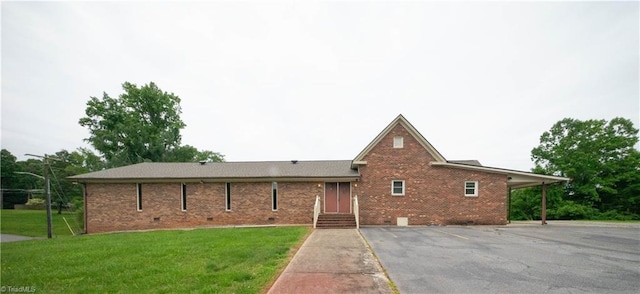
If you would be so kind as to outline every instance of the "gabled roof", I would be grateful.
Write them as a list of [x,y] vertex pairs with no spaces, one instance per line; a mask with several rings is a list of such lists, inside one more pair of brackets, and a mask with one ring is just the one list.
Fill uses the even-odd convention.
[[292,181],[322,180],[326,181],[357,180],[360,176],[359,172],[353,167],[367,163],[363,159],[395,126],[400,125],[424,147],[434,159],[430,165],[503,174],[508,178],[507,185],[512,188],[518,188],[571,180],[569,178],[549,175],[542,175],[528,172],[483,166],[476,160],[464,160],[448,161],[400,114],[370,143],[352,160],[310,161],[273,161],[251,162],[195,163],[142,163],[95,172],[68,177],[69,179],[81,182],[117,182],[156,181],[171,181],[180,180],[185,182],[192,181],[253,181],[261,179],[265,181],[287,180]]
[[402,114],[400,114],[379,134],[375,137],[373,141],[366,146],[353,160],[355,166],[364,160],[363,159],[392,129],[398,125],[403,126],[433,157],[438,162],[446,162],[446,159],[424,138],[417,129],[410,124]]
[[538,174],[530,172],[521,171],[501,168],[482,166],[471,164],[458,163],[451,161],[446,162],[431,162],[431,165],[436,166],[440,166],[456,168],[502,174],[507,175],[507,186],[514,189],[534,186],[538,186],[544,184],[550,184],[560,182],[566,182],[571,180],[570,178],[558,176]]
[[354,179],[359,177],[359,173],[351,168],[351,160],[335,160],[329,161],[289,161],[240,162],[200,163],[142,163],[73,176],[68,179],[82,182],[93,181],[146,180],[196,180],[215,179],[219,180],[228,179],[240,180],[245,179],[339,179]]
[[537,174],[529,172],[499,168],[482,166],[478,160],[454,160],[448,161],[425,139],[415,127],[408,122],[404,116],[400,114],[370,143],[354,158],[352,166],[366,165],[366,161],[363,161],[364,158],[390,131],[398,125],[403,126],[429,153],[435,159],[430,165],[471,170],[502,174],[506,175],[508,179],[507,183],[508,187],[515,188],[519,188],[567,181],[571,179],[565,177]]

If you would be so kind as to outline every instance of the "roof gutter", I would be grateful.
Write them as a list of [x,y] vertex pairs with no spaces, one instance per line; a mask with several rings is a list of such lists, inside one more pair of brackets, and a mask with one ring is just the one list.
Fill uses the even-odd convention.
[[511,176],[521,176],[535,178],[539,180],[543,180],[547,183],[566,181],[570,181],[572,178],[558,176],[546,175],[514,170],[498,168],[482,166],[478,166],[462,164],[446,162],[431,162],[430,164],[433,166],[441,166],[471,170],[474,170],[487,172],[503,174]]
[[358,176],[336,177],[262,177],[244,178],[240,177],[218,178],[74,178],[72,181],[82,183],[160,183],[213,183],[236,182],[316,182],[343,182],[359,181],[360,179],[359,174]]

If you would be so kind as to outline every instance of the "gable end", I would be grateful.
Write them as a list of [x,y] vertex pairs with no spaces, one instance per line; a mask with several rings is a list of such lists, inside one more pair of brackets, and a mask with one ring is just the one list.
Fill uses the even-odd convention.
[[435,159],[435,162],[446,162],[446,159],[414,128],[406,119],[401,113],[400,115],[393,120],[385,129],[375,137],[373,141],[368,144],[353,160],[353,166],[357,165],[366,164],[366,161],[363,160],[366,155],[396,126],[399,125],[403,127],[415,140],[419,142],[421,146],[425,148],[430,155]]

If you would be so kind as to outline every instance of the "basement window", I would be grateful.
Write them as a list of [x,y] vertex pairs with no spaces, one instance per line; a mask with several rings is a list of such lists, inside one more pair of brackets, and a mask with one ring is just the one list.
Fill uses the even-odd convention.
[[403,148],[403,137],[401,136],[395,136],[393,140],[393,148]]
[[138,183],[137,186],[137,200],[136,198],[137,204],[137,211],[142,211],[142,184]]
[[181,209],[182,211],[186,211],[187,209],[187,188],[185,183],[182,183],[181,186]]
[[226,211],[230,211],[231,209],[231,183],[226,183],[225,192],[225,209]]
[[392,183],[392,195],[395,196],[403,196],[405,193],[405,181],[403,180],[393,180]]
[[465,196],[472,197],[477,197],[478,195],[478,181],[465,181]]
[[278,207],[278,187],[277,182],[272,182],[272,211],[277,211]]

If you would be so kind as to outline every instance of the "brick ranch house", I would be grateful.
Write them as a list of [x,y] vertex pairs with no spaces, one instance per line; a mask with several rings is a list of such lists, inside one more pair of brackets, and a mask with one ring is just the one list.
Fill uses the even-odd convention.
[[358,225],[412,225],[483,224],[502,225],[507,223],[510,189],[543,185],[543,195],[547,184],[569,180],[568,178],[483,166],[476,160],[458,161],[447,160],[400,114],[368,145],[352,160],[318,161],[285,161],[201,163],[142,163],[69,177],[84,185],[85,233],[148,229],[236,225],[302,224],[315,226],[318,219],[342,216],[357,220]]

